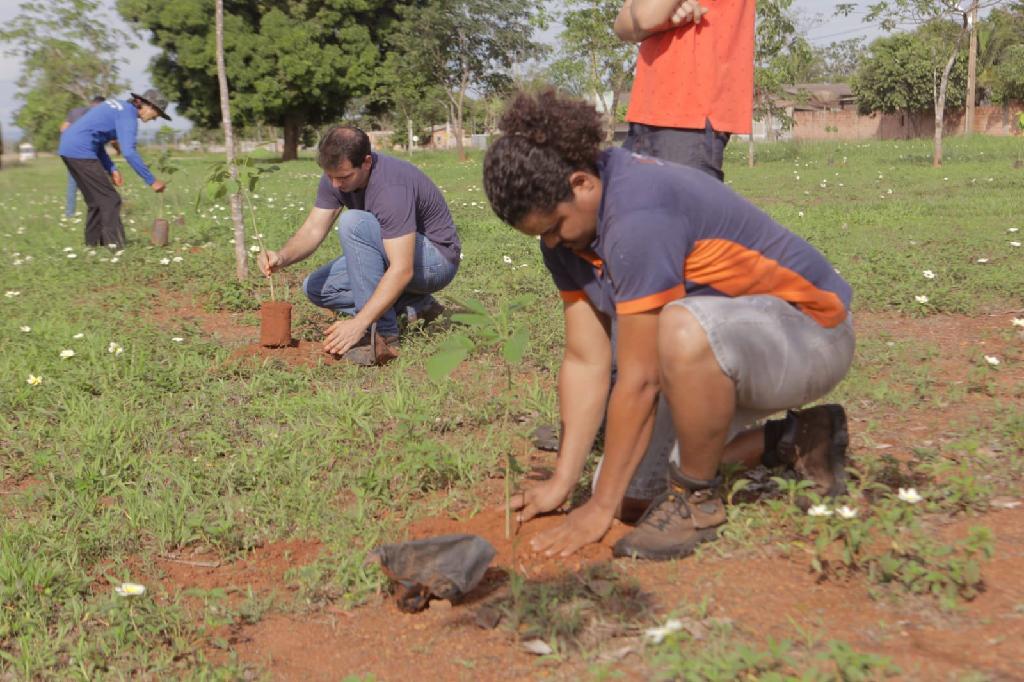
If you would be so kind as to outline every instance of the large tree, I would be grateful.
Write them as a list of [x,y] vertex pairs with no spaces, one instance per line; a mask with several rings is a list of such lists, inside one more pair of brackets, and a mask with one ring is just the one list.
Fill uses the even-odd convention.
[[20,12],[0,33],[0,42],[8,44],[7,53],[22,57],[22,72],[18,81],[19,90],[18,97],[24,103],[15,116],[15,122],[38,149],[55,149],[59,137],[59,127],[69,109],[86,105],[93,96],[118,94],[126,85],[119,79],[117,51],[123,46],[132,44],[127,35],[110,25],[110,21],[97,0],[51,0],[47,2],[25,2],[20,5]]
[[[880,112],[909,114],[934,111],[938,97],[942,75],[948,62],[946,50],[952,34],[960,30],[956,25],[930,24],[912,33],[901,33],[878,39],[871,43],[851,84],[858,101],[860,113]],[[945,79],[945,96],[961,102],[966,90],[966,60],[959,51]]]
[[548,69],[551,80],[558,86],[574,95],[586,98],[598,104],[605,115],[609,140],[613,134],[620,100],[630,90],[637,59],[637,45],[621,41],[610,29],[622,5],[621,0],[566,0],[567,9],[562,16],[563,30],[558,37],[558,56]]
[[[284,128],[284,160],[296,159],[302,128],[321,125],[343,117],[351,98],[369,92],[380,57],[379,45],[386,30],[395,18],[395,3],[384,0],[225,0],[224,43],[227,74],[231,84],[231,111],[236,123],[270,123]],[[179,104],[179,111],[202,127],[220,126],[213,15],[214,0],[117,0],[117,9],[131,25],[150,32],[149,40],[162,50],[150,65],[155,83]]]
[[534,30],[543,17],[541,0],[428,0],[422,5],[408,5],[398,8],[401,20],[391,37],[390,43],[409,69],[423,73],[429,82],[442,87],[450,105],[460,159],[465,157],[462,140],[464,109],[467,95],[471,90],[482,95],[507,88],[512,81],[512,68],[539,54],[543,48],[532,39]]

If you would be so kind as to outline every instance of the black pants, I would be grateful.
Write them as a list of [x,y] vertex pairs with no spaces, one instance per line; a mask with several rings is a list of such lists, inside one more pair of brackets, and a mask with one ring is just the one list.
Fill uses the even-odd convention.
[[89,246],[124,246],[126,240],[120,214],[121,198],[112,183],[110,176],[97,159],[74,159],[61,157],[82,193],[88,207],[88,211],[85,232],[85,243]]
[[703,130],[655,127],[643,124],[630,123],[627,137],[623,144],[624,148],[635,153],[646,155],[699,169],[721,181],[725,178],[722,170],[724,151],[731,134],[713,131],[709,120]]

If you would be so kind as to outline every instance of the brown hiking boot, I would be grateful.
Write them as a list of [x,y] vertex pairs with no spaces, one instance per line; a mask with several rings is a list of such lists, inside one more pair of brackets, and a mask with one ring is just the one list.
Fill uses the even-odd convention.
[[397,335],[385,337],[376,332],[376,323],[374,323],[367,334],[360,343],[346,351],[341,357],[350,362],[363,366],[382,366],[399,357],[396,347],[398,340]]
[[633,531],[618,541],[613,548],[613,556],[657,560],[664,560],[686,557],[693,553],[698,544],[717,539],[717,527],[725,523],[726,519],[724,504],[717,490],[721,477],[705,482],[691,481],[682,476],[675,466],[670,466],[669,489],[653,501]]
[[774,429],[778,437],[774,453],[777,463],[791,466],[801,477],[814,483],[814,492],[823,497],[834,497],[846,493],[846,453],[849,440],[846,415],[842,405],[828,404],[797,411],[789,411],[784,420],[772,422],[770,428]]

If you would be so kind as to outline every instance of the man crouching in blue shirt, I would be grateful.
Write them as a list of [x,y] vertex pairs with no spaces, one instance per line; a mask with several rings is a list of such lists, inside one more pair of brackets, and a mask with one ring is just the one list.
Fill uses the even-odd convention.
[[371,152],[369,137],[359,128],[338,125],[328,130],[319,143],[317,161],[323,171],[314,205],[303,224],[279,251],[263,251],[257,263],[265,276],[310,256],[322,243],[338,216],[338,233],[343,255],[308,275],[302,287],[313,304],[350,316],[327,327],[324,350],[362,365],[381,365],[397,357],[398,314],[428,322],[440,315],[444,308],[430,295],[449,285],[459,268],[461,245],[443,193],[422,171],[407,161]]
[[125,244],[125,236],[120,214],[121,197],[112,184],[121,187],[125,181],[104,148],[105,144],[114,140],[118,142],[123,156],[145,183],[158,193],[164,191],[165,184],[155,178],[135,148],[139,119],[146,123],[159,117],[171,120],[164,111],[167,101],[158,91],[151,89],[140,95],[132,93],[129,100],[108,99],[90,110],[64,131],[60,139],[59,154],[82,192],[88,207],[85,237],[87,246],[101,246],[120,247]]

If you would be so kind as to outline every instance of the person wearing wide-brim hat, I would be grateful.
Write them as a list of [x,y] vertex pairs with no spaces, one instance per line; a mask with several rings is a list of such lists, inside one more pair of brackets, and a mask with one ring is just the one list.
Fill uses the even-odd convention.
[[105,144],[116,140],[125,159],[145,183],[158,193],[164,191],[165,183],[156,179],[135,148],[139,119],[146,123],[159,117],[172,120],[165,112],[167,100],[158,90],[148,89],[142,96],[132,92],[130,99],[108,99],[88,112],[64,131],[60,141],[59,154],[81,190],[88,206],[85,234],[86,244],[90,246],[124,246],[125,236],[120,214],[121,198],[114,186],[122,186],[125,181],[104,148]]

